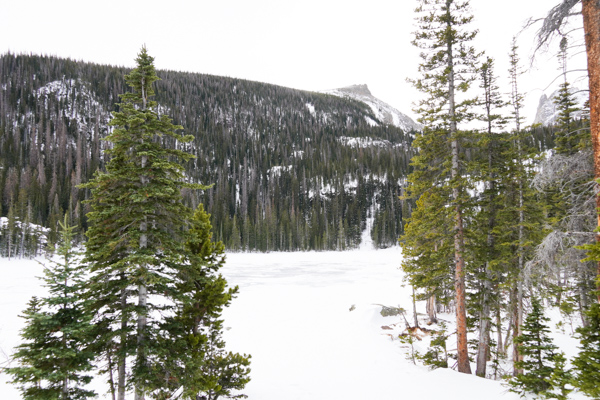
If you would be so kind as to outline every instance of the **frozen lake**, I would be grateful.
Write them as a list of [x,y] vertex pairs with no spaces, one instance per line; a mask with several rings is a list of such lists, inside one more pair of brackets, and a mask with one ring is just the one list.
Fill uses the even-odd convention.
[[[251,381],[243,392],[252,400],[391,400],[414,396],[430,399],[518,399],[515,394],[508,393],[500,383],[446,370],[431,371],[421,366],[415,366],[406,359],[407,347],[391,337],[405,328],[400,316],[383,318],[380,314],[380,304],[412,310],[410,288],[403,286],[399,248],[383,250],[365,250],[345,252],[269,253],[233,253],[227,255],[227,263],[222,272],[231,285],[238,285],[241,292],[224,314],[226,340],[230,351],[252,354]],[[18,334],[23,322],[18,316],[32,295],[44,295],[37,277],[42,274],[42,267],[33,260],[0,260],[3,276],[0,286],[0,346],[3,366],[19,338]],[[3,374],[0,378],[0,399],[5,400],[20,400],[18,391],[6,382],[7,376]],[[95,389],[102,393],[106,388],[101,384]],[[381,326],[392,326],[394,330],[383,330]],[[422,304],[418,304],[419,311],[423,313]]]

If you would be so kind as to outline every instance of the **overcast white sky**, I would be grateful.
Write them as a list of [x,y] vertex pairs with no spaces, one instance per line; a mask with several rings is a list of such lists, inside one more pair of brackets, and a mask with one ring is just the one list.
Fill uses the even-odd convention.
[[[271,83],[306,90],[325,90],[356,84],[367,84],[374,95],[414,118],[412,103],[418,95],[405,78],[417,76],[418,54],[411,44],[416,0],[309,0],[297,1],[273,0],[173,0],[169,1],[109,0],[102,1],[62,0],[0,0],[0,53],[6,52],[47,54],[106,64],[132,66],[136,55],[142,45],[146,45],[158,68],[221,75]],[[474,26],[480,30],[475,46],[495,58],[501,86],[507,83],[508,54],[512,36],[518,33],[527,18],[544,16],[547,11],[561,0],[470,0],[475,16]],[[527,116],[532,120],[541,92],[557,74],[556,47],[550,53],[541,55],[531,70],[522,80],[522,88],[528,93]],[[523,62],[527,68],[535,28],[522,35],[519,43]],[[570,64],[574,68],[585,68],[585,57],[581,56]]]

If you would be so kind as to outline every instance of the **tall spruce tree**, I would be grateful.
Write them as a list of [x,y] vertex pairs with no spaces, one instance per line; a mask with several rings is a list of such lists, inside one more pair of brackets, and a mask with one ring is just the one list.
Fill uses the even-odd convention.
[[480,118],[485,125],[485,129],[479,134],[478,146],[481,150],[481,157],[476,157],[474,164],[476,164],[474,176],[478,175],[484,189],[478,198],[479,210],[474,218],[474,228],[477,232],[474,239],[475,250],[477,255],[471,271],[476,282],[477,290],[475,296],[479,332],[476,375],[486,377],[486,367],[490,352],[491,311],[493,305],[498,303],[498,285],[501,275],[502,257],[501,250],[504,243],[499,242],[499,233],[505,220],[500,219],[499,210],[504,206],[501,192],[508,178],[505,157],[507,141],[505,135],[500,134],[507,122],[500,113],[505,104],[501,97],[494,72],[494,60],[488,57],[486,61],[480,66],[480,87],[483,92],[481,104],[484,110]]
[[59,223],[59,244],[56,259],[49,260],[49,264],[45,269],[44,281],[49,293],[47,297],[41,298],[33,297],[24,313],[26,325],[21,334],[25,342],[18,346],[14,358],[20,366],[6,369],[14,378],[13,383],[17,384],[25,400],[81,400],[95,396],[94,392],[83,387],[93,379],[86,373],[91,372],[94,355],[90,349],[89,344],[92,339],[92,331],[91,318],[85,310],[82,293],[84,281],[83,270],[76,262],[77,255],[72,246],[75,227],[69,226],[65,215],[64,221]]
[[[419,103],[420,122],[424,125],[422,134],[418,135],[413,144],[420,153],[411,160],[415,170],[409,177],[409,195],[416,198],[425,196],[443,201],[440,206],[449,208],[448,218],[451,222],[450,236],[444,236],[444,243],[453,242],[454,286],[457,323],[458,371],[471,374],[467,345],[466,293],[465,280],[466,267],[465,232],[464,220],[470,199],[466,190],[469,185],[465,169],[463,150],[469,141],[467,132],[458,128],[472,117],[469,109],[474,102],[464,96],[474,78],[477,54],[470,43],[476,36],[476,32],[467,28],[472,19],[468,1],[445,0],[419,0],[416,11],[418,27],[413,44],[421,50],[422,61],[419,68],[421,78],[414,80],[415,87],[426,95]],[[403,238],[405,250],[411,245],[413,230],[408,228]],[[415,226],[424,223],[413,216],[408,223]],[[414,248],[410,250],[418,259],[420,253],[427,250]],[[420,213],[424,219],[432,218],[426,213]],[[413,263],[414,259],[406,261],[407,265]]]
[[510,98],[511,118],[513,125],[510,133],[507,137],[508,146],[502,157],[507,167],[507,180],[501,190],[503,205],[498,216],[506,223],[499,233],[499,241],[503,242],[504,256],[502,256],[505,277],[502,286],[509,294],[507,305],[510,323],[507,330],[512,333],[513,376],[523,372],[517,367],[522,357],[518,351],[519,343],[516,339],[520,335],[523,321],[523,299],[526,263],[534,257],[535,246],[539,244],[545,233],[546,217],[538,193],[532,186],[532,181],[538,169],[540,149],[530,145],[531,131],[524,129],[522,111],[524,98],[519,89],[519,77],[522,73],[515,39],[513,38],[509,55],[510,63],[509,74],[511,87]]
[[[136,59],[137,66],[124,78],[133,91],[121,95],[120,111],[114,113],[110,124],[114,128],[106,139],[110,144],[106,152],[110,159],[106,166],[106,172],[97,172],[93,180],[82,186],[91,190],[88,237],[85,260],[90,266],[91,276],[87,291],[96,323],[102,333],[98,342],[109,365],[107,371],[112,376],[114,366],[117,370],[117,400],[124,400],[128,388],[134,387],[136,399],[143,399],[153,379],[152,370],[162,349],[156,348],[156,337],[160,328],[159,311],[167,309],[172,286],[185,254],[184,233],[191,216],[191,210],[182,203],[181,189],[186,188],[199,189],[203,186],[185,182],[182,163],[194,157],[181,149],[180,143],[190,142],[193,138],[176,132],[182,127],[174,125],[166,115],[159,115],[156,102],[149,99],[154,95],[153,84],[157,79],[152,59],[144,46]],[[131,356],[134,365],[127,368]]]

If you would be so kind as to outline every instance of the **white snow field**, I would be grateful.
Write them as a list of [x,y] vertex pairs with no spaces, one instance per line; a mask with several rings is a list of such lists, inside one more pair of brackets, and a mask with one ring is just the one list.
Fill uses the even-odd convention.
[[[403,317],[382,317],[380,304],[412,310],[410,288],[402,286],[402,273],[399,267],[402,253],[396,248],[384,250],[364,250],[341,252],[270,253],[228,253],[227,263],[222,272],[231,285],[239,285],[241,292],[224,314],[225,337],[230,351],[252,354],[251,381],[243,392],[252,400],[390,400],[411,398],[452,400],[457,399],[516,400],[520,396],[509,392],[500,382],[457,373],[448,369],[430,370],[426,367],[413,365],[407,358],[408,348],[396,338],[404,328]],[[32,295],[44,295],[40,280],[34,277],[42,275],[42,267],[34,261],[0,259],[2,278],[0,282],[0,362],[5,366],[12,349],[19,341],[18,333],[24,321],[18,317]],[[15,387],[7,382],[8,377],[3,373],[0,377],[0,400],[16,400],[21,398]],[[106,387],[99,381],[92,386],[105,398]],[[416,345],[424,353],[427,340]],[[452,315],[440,314],[441,318],[452,322]],[[419,312],[424,312],[424,304],[417,304]],[[584,398],[573,393],[571,398]],[[388,325],[392,330],[381,328]]]

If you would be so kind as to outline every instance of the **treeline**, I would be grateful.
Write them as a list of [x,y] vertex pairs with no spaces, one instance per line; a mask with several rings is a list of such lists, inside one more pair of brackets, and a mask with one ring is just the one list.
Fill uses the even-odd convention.
[[[414,42],[421,50],[420,76],[413,83],[424,94],[419,104],[420,121],[424,127],[413,143],[417,151],[407,181],[407,197],[417,200],[401,239],[404,257],[402,267],[418,298],[427,301],[428,323],[438,323],[437,312],[451,310],[456,313],[456,349],[451,352],[459,372],[497,379],[511,374],[511,390],[524,395],[531,393],[547,398],[566,398],[572,384],[587,393],[598,377],[589,371],[598,352],[583,351],[572,361],[578,368],[569,372],[566,358],[551,342],[542,305],[547,304],[558,308],[565,319],[579,319],[581,344],[598,345],[598,252],[596,240],[597,212],[595,200],[598,185],[594,180],[588,110],[577,103],[567,77],[567,37],[561,41],[559,57],[564,79],[554,100],[558,113],[552,132],[554,137],[547,137],[545,128],[525,130],[522,116],[523,96],[519,91],[521,69],[515,41],[509,53],[510,67],[507,85],[501,84],[491,58],[482,56],[471,44],[477,32],[468,27],[472,19],[468,2],[421,0],[417,9],[419,26]],[[426,365],[450,367],[446,332],[437,332],[430,349],[422,358]],[[506,359],[512,360],[510,371]]]
[[[185,193],[186,202],[193,207],[202,202],[210,214],[216,237],[233,250],[305,250],[344,249],[356,247],[371,212],[378,222],[372,234],[377,247],[394,245],[403,228],[402,217],[410,208],[398,201],[401,182],[408,172],[413,134],[388,125],[370,126],[366,119],[377,120],[368,106],[357,101],[237,79],[169,71],[158,71],[161,80],[156,83],[158,111],[168,115],[196,140],[185,148],[197,157],[185,166],[190,181],[215,185],[201,194]],[[109,131],[108,123],[120,100],[117,94],[125,92],[125,69],[45,56],[5,54],[0,59],[0,214],[7,217],[12,206],[16,219],[52,228],[47,237],[50,243],[55,243],[57,223],[66,212],[72,224],[82,227],[77,236],[80,241],[87,226],[85,201],[90,194],[77,186],[92,179],[95,171],[104,167],[105,138]]]

